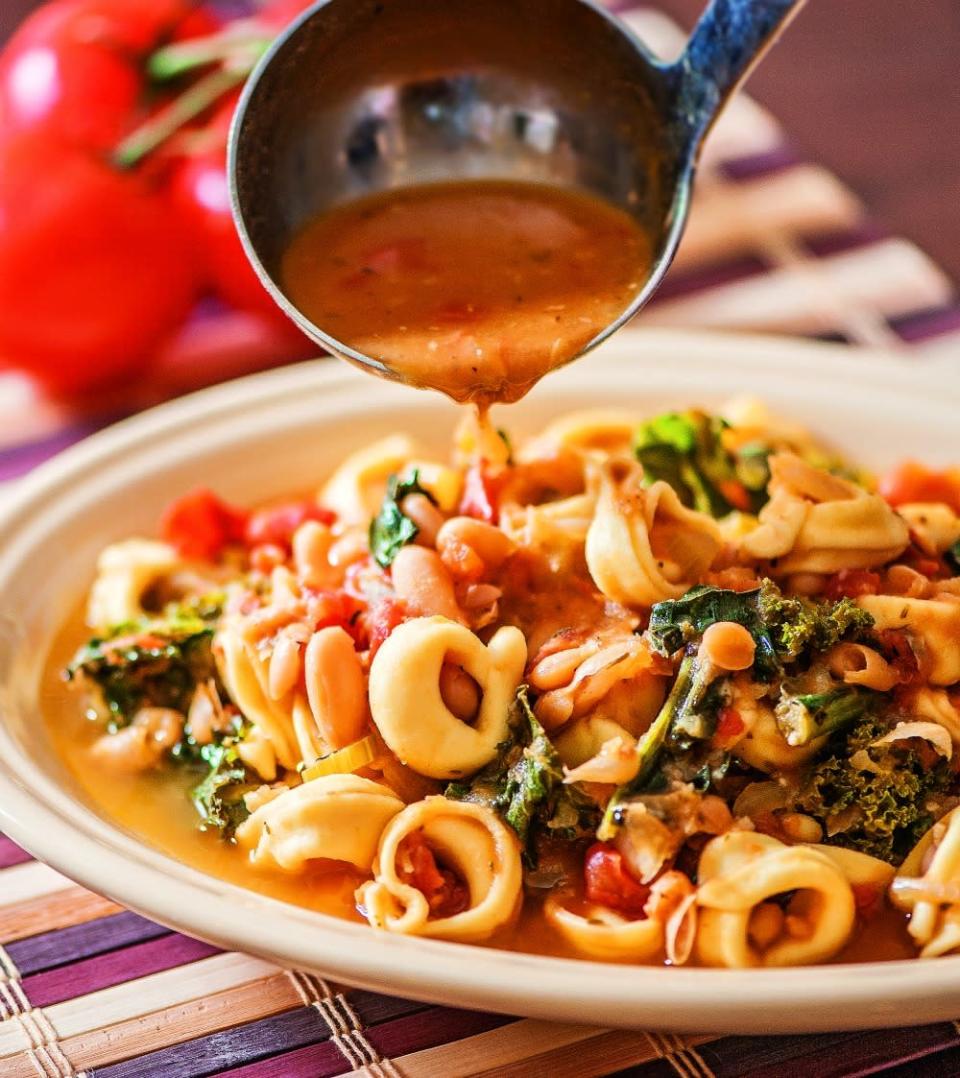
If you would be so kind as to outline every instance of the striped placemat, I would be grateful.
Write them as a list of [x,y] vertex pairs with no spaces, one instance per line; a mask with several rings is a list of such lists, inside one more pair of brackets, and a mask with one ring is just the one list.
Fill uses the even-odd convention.
[[[417,1078],[550,1075],[554,1078],[608,1074],[801,1078],[876,1074],[960,1075],[960,1025],[950,1022],[914,1029],[822,1036],[704,1038],[566,1025],[432,1006],[338,986],[243,955],[225,953],[161,927],[77,887],[0,835],[0,1077],[5,1078],[202,1078],[311,1078],[346,1074]],[[856,197],[823,168],[802,160],[768,112],[741,95],[720,120],[708,143],[689,231],[664,287],[640,318],[642,324],[795,333],[902,350],[918,357],[960,358],[960,311],[952,285],[921,250],[872,223]],[[269,362],[290,361],[245,315],[206,310],[137,388],[85,406],[53,404],[15,373],[0,373],[0,479],[11,480],[104,423],[179,392]],[[665,57],[676,52],[683,38],[674,23],[644,8],[628,15],[640,34]]]

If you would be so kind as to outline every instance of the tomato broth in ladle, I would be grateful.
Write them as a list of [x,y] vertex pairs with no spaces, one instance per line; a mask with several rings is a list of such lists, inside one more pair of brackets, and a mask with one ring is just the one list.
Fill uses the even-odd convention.
[[385,191],[334,207],[307,223],[288,246],[281,263],[281,283],[288,297],[312,322],[343,343],[382,362],[409,384],[440,390],[457,401],[486,405],[518,400],[545,374],[569,361],[628,308],[651,266],[651,242],[633,216],[583,191],[519,181],[467,180],[422,185]]

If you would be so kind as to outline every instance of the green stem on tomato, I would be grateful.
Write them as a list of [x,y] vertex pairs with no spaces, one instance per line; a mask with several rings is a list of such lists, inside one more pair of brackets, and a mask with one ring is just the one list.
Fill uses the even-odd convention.
[[241,67],[224,67],[200,79],[179,97],[124,139],[114,151],[113,164],[122,169],[129,169],[134,167],[188,123],[217,103],[223,96],[243,83],[249,74],[249,69]]
[[203,67],[216,63],[226,63],[231,67],[248,64],[251,68],[269,47],[273,39],[264,35],[262,29],[253,24],[245,23],[206,37],[170,44],[154,52],[148,61],[148,73],[151,78],[160,81],[169,80]]

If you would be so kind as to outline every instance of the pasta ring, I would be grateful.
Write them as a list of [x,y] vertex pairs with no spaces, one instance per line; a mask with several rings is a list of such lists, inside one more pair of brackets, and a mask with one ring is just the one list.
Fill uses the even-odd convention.
[[356,775],[338,774],[321,777],[284,791],[264,804],[236,829],[238,845],[250,851],[250,860],[254,865],[280,868],[290,872],[300,871],[308,860],[323,859],[347,862],[364,871],[370,870],[382,832],[389,820],[402,810],[403,802],[390,788]]
[[[930,884],[955,884],[960,882],[960,810],[954,809],[924,834],[904,861],[897,873],[898,877],[914,878]],[[890,896],[895,905],[912,913],[907,931],[921,949],[921,957],[935,957],[960,949],[960,905],[923,900],[914,902],[901,898],[894,890]],[[938,827],[942,833],[936,848],[930,857],[930,851],[938,837]],[[926,871],[922,871],[923,863],[929,859]]]
[[586,536],[585,555],[590,574],[600,591],[608,598],[627,605],[651,605],[661,600],[679,598],[709,569],[723,542],[719,526],[711,517],[684,507],[673,488],[659,480],[646,489],[641,488],[639,467],[631,463],[622,479],[623,462],[614,460],[600,464],[591,484],[597,489],[596,508]]
[[[768,836],[744,831],[731,831],[710,841],[701,855],[697,901],[701,908],[696,947],[700,957],[707,965],[740,968],[755,966],[779,967],[812,964],[826,960],[842,948],[854,926],[855,906],[852,888],[840,868],[829,857],[810,847],[785,845]],[[812,898],[799,915],[809,921],[803,938],[782,937],[761,953],[750,941],[750,917],[756,907],[773,896],[796,890]]]
[[[514,917],[521,900],[522,873],[519,844],[513,832],[488,806],[449,800],[442,796],[432,796],[408,806],[390,821],[382,833],[374,869],[375,879],[359,887],[356,898],[372,926],[394,932],[443,939],[470,941],[485,940]],[[397,865],[402,840],[419,831],[466,882],[471,903],[466,911],[431,921],[428,900],[417,888],[400,880]]]
[[635,962],[650,962],[663,954],[665,945],[664,924],[654,917],[629,921],[612,910],[597,906],[591,907],[589,916],[582,916],[561,905],[555,897],[549,897],[544,906],[544,912],[549,922],[578,950],[603,960],[629,960]]
[[[396,628],[377,652],[369,674],[369,701],[373,719],[387,745],[401,761],[423,775],[439,779],[455,779],[474,773],[495,757],[499,743],[507,737],[510,704],[521,679],[527,655],[526,640],[516,627],[502,627],[485,646],[471,630],[442,616],[412,619]],[[460,665],[478,683],[483,698],[474,724],[467,725],[449,710],[440,693],[440,671],[448,659]]]

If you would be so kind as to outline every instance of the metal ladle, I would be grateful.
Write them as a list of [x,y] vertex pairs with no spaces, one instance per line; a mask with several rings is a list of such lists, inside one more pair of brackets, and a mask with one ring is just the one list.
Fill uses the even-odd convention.
[[320,0],[282,33],[248,81],[233,123],[229,161],[234,216],[248,256],[275,301],[308,336],[332,352],[387,377],[400,378],[384,360],[365,355],[315,324],[285,296],[279,278],[280,257],[302,224],[336,204],[382,190],[451,179],[512,179],[584,189],[631,213],[653,241],[653,265],[626,309],[583,348],[581,356],[634,316],[654,292],[670,264],[686,222],[697,159],[706,133],[727,99],[805,0],[712,0],[676,63],[659,62],[622,22],[590,0]]

